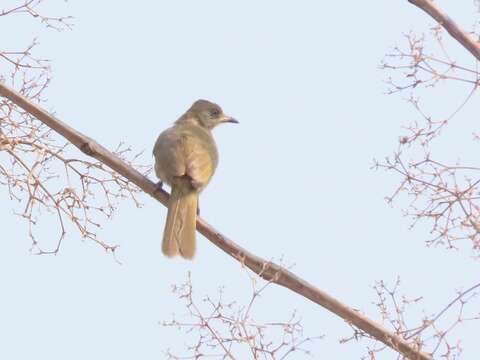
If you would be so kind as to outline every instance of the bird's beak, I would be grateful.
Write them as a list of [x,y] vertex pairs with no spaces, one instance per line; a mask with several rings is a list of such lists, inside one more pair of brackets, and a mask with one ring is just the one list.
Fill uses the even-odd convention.
[[222,120],[222,122],[227,123],[237,123],[238,125],[239,121],[232,117],[228,116],[225,115]]

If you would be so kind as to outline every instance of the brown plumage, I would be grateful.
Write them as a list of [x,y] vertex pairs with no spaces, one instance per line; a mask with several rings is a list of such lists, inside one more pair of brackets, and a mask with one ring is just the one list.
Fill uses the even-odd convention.
[[196,249],[196,217],[199,194],[209,182],[214,173],[218,163],[218,152],[211,131],[218,124],[228,122],[237,123],[236,119],[226,116],[218,105],[206,100],[198,100],[177,120],[173,126],[161,133],[156,142],[153,151],[155,159],[155,171],[158,178],[172,187],[162,245],[162,252],[170,258],[179,254],[184,258],[190,259],[194,257]]

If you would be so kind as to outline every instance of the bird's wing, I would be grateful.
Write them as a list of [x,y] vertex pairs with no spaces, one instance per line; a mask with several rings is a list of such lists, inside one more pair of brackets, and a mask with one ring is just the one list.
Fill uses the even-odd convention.
[[184,150],[186,171],[184,173],[191,178],[192,187],[199,191],[203,189],[209,182],[215,170],[217,159],[217,152],[216,147],[212,146],[209,141],[207,141],[201,137],[188,135],[183,138],[182,144]]
[[177,131],[175,127],[171,128],[166,130],[160,134],[155,144],[153,152],[155,159],[155,168],[156,174],[161,180],[171,184],[174,177],[185,175],[186,167],[182,133]]

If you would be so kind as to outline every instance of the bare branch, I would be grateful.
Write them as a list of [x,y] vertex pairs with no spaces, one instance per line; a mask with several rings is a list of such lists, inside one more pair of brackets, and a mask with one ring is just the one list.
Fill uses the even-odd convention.
[[461,44],[476,58],[480,61],[480,46],[476,40],[472,36],[466,32],[461,28],[443,11],[430,0],[407,0],[412,4],[418,7],[424,11],[432,17],[442,26],[448,31],[450,35],[454,38]]
[[422,161],[404,163],[401,153],[397,153],[391,158],[386,158],[384,163],[376,163],[375,167],[393,171],[401,177],[400,184],[387,201],[391,202],[402,193],[406,193],[413,198],[404,213],[413,219],[412,226],[422,219],[432,222],[431,232],[435,237],[427,241],[427,245],[435,245],[442,244],[451,249],[458,249],[460,240],[470,240],[474,252],[478,253],[480,249],[480,197],[478,193],[478,187],[480,183],[480,168],[471,166],[447,165],[431,159],[428,153]]
[[[386,345],[412,359],[419,360],[431,360],[430,355],[424,353],[414,345],[410,344],[402,338],[389,332],[385,328],[297,276],[288,270],[274,263],[269,262],[249,252],[236,244],[199,217],[197,221],[197,230],[225,252],[245,265],[260,276],[267,280],[285,287],[303,296],[320,305],[361,329]],[[25,110],[64,137],[86,154],[95,158],[117,172],[159,201],[165,206],[168,201],[168,193],[160,189],[150,180],[92,139],[86,136],[59,120],[37,105],[4,84],[0,82],[0,94]]]
[[[28,222],[29,235],[32,241],[32,251],[40,254],[49,253],[54,254],[58,252],[67,230],[67,219],[77,228],[82,237],[90,239],[99,244],[105,249],[113,252],[117,246],[107,244],[97,237],[96,233],[101,225],[94,220],[94,215],[104,216],[108,218],[112,216],[120,198],[130,198],[139,206],[135,196],[139,189],[100,162],[91,162],[86,160],[69,157],[69,144],[60,140],[53,131],[27,112],[3,98],[0,102],[0,153],[2,164],[0,168],[0,184],[7,186],[9,197],[17,201],[22,208],[14,212]],[[22,49],[0,49],[0,64],[2,71],[0,78],[19,90],[22,95],[37,103],[44,102],[43,94],[51,79],[50,61],[36,57],[33,52],[38,43],[34,38],[31,43]],[[12,0],[10,7],[0,6],[0,19],[9,16],[28,16],[40,21],[44,26],[58,30],[70,29],[72,17],[66,16],[55,17],[46,15],[41,8],[44,0]],[[46,246],[37,241],[34,234],[35,226],[48,223],[49,217],[44,215],[52,215],[59,229],[58,241],[53,237],[53,243]],[[118,156],[125,158],[131,149],[123,147],[115,150]],[[43,214],[40,222],[38,214]]]
[[240,300],[226,301],[223,288],[219,289],[217,298],[206,295],[200,300],[195,296],[190,274],[185,283],[172,286],[172,291],[184,304],[189,314],[180,317],[174,316],[172,320],[162,322],[162,326],[183,330],[188,336],[186,354],[182,356],[175,355],[178,351],[167,350],[168,359],[193,359],[204,358],[235,359],[242,358],[242,354],[250,354],[252,359],[278,360],[289,359],[295,355],[297,359],[300,354],[311,355],[307,345],[313,341],[323,338],[323,336],[305,337],[303,333],[303,326],[300,318],[295,311],[286,321],[260,322],[256,319],[256,313],[252,305],[272,282],[257,285],[257,278],[252,276],[244,269],[249,276],[252,287],[252,295],[247,307]]
[[[448,128],[477,92],[480,76],[478,69],[463,65],[452,59],[444,44],[442,37],[443,28],[436,26],[431,31],[429,42],[434,44],[439,55],[431,54],[425,39],[427,35],[417,36],[411,32],[404,35],[407,45],[397,46],[387,56],[380,67],[389,73],[387,81],[389,94],[405,91],[411,92],[406,101],[418,112],[418,118],[403,127],[404,131],[399,137],[398,147],[394,154],[382,161],[375,161],[374,168],[382,168],[399,176],[399,184],[387,200],[390,204],[404,193],[410,200],[404,207],[404,214],[412,219],[412,226],[424,220],[431,226],[432,238],[426,241],[427,245],[444,245],[449,249],[457,249],[468,240],[472,243],[471,249],[478,255],[480,248],[480,199],[478,195],[480,190],[480,173],[478,167],[461,165],[459,161],[450,165],[447,161],[438,160],[431,146]],[[432,116],[417,94],[423,95],[422,89],[432,93],[447,82],[452,86],[455,81],[466,95],[452,98],[450,112],[442,116]],[[436,109],[440,106],[436,102],[432,104]]]
[[67,29],[71,29],[73,25],[72,26],[71,20],[74,18],[70,16],[56,17],[46,16],[39,11],[38,8],[43,2],[43,0],[23,0],[23,3],[17,6],[10,8],[6,8],[0,9],[0,17],[9,15],[18,14],[25,14],[37,19],[48,28],[51,28],[59,31]]
[[[460,341],[452,338],[455,329],[469,321],[480,319],[476,305],[468,303],[476,298],[478,304],[478,290],[480,284],[476,284],[463,291],[457,291],[457,296],[435,315],[424,314],[420,322],[410,316],[413,311],[418,312],[418,306],[423,302],[423,297],[410,298],[399,294],[400,284],[400,278],[397,278],[393,286],[389,286],[383,281],[377,281],[374,287],[377,299],[374,303],[384,322],[396,334],[416,343],[423,348],[428,348],[433,355],[446,360],[455,360],[463,350],[460,345]],[[343,343],[364,338],[371,340],[372,345],[368,347],[368,359],[373,360],[377,359],[378,353],[382,352],[387,348],[369,335],[353,328],[353,335],[340,341]],[[443,316],[449,311],[451,316],[447,319]],[[466,308],[470,304],[470,309]],[[470,314],[466,314],[469,309]]]

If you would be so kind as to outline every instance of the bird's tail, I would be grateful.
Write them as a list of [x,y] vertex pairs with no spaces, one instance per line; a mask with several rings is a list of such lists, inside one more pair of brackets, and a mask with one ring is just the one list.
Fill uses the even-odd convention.
[[166,256],[171,257],[180,254],[183,258],[190,259],[194,257],[196,249],[196,218],[198,197],[198,193],[192,189],[188,180],[181,178],[173,184],[168,207],[168,212],[166,221],[162,246],[162,251]]

